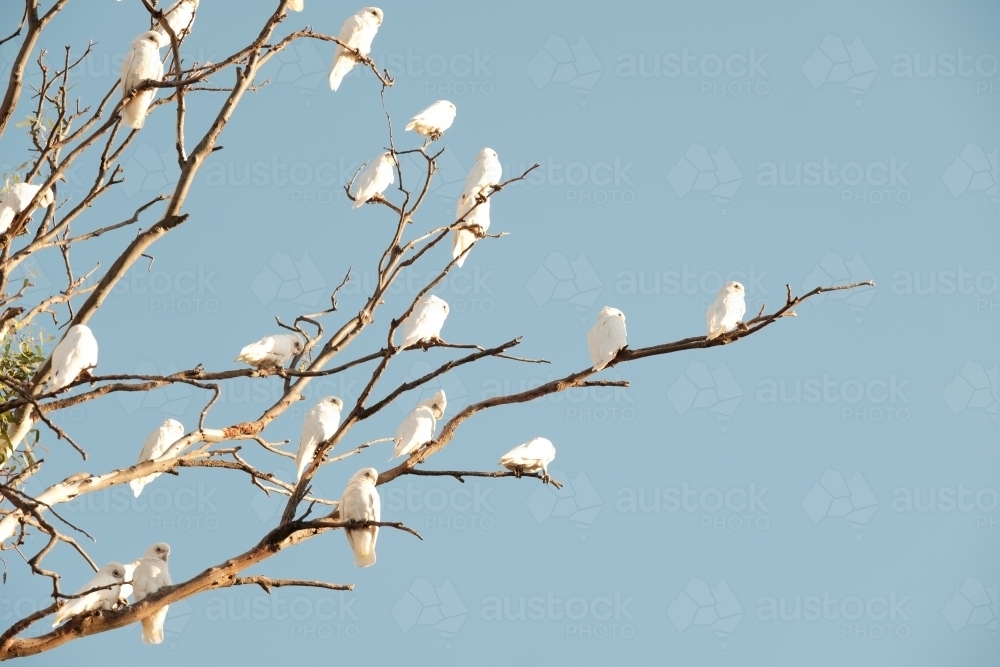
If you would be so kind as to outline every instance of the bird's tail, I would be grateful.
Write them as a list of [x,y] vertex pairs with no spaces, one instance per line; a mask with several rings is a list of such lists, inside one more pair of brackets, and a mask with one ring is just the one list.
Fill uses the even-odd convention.
[[416,126],[416,122],[415,120],[411,120],[405,127],[405,131],[413,131]]
[[148,475],[144,477],[133,480],[129,482],[130,487],[131,487],[135,497],[138,498],[145,486],[154,480],[160,473],[155,473],[157,474]]
[[377,535],[377,527],[372,527],[349,530],[345,531],[354,556],[355,565],[360,568],[366,568],[376,563],[375,542]]
[[352,70],[355,65],[354,60],[346,54],[336,58],[329,74],[329,84],[332,91],[337,91],[344,77]]
[[32,416],[33,408],[29,405],[26,410],[14,432],[9,436],[11,453],[15,451],[20,443],[32,428],[35,422]]
[[457,259],[456,264],[458,268],[462,267],[469,254],[465,252],[468,248],[472,246],[476,239],[476,235],[470,231],[463,229],[456,229],[453,245],[453,259]]
[[164,624],[168,609],[168,605],[159,609],[150,616],[141,621],[142,629],[142,639],[145,644],[159,644],[163,642],[164,636]]
[[127,126],[137,130],[142,128],[151,102],[152,102],[154,91],[143,91],[135,95],[131,100],[124,104],[121,111],[123,123]]

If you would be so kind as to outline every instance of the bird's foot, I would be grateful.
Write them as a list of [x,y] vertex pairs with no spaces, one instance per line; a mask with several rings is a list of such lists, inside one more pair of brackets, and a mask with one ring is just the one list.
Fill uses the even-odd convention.
[[744,332],[749,331],[749,327],[746,323],[741,321],[737,323],[737,330],[742,331]]

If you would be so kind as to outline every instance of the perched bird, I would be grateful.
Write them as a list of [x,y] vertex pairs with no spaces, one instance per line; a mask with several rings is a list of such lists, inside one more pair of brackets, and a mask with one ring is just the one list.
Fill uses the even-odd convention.
[[537,437],[516,447],[501,457],[499,463],[504,467],[514,472],[515,476],[520,477],[521,474],[543,472],[543,481],[548,481],[549,477],[547,467],[555,458],[555,449],[552,443],[547,438]]
[[[95,574],[93,578],[78,591],[78,595],[91,591],[85,595],[67,600],[57,611],[53,623],[53,627],[73,617],[87,612],[99,610],[111,610],[119,600],[121,584],[124,582],[125,568],[121,563],[111,561]],[[99,587],[102,590],[91,590]]]
[[[82,374],[97,366],[98,358],[98,344],[89,327],[80,324],[70,327],[62,339],[54,348],[50,357],[50,378],[42,388],[42,393],[47,393],[60,391],[76,380]],[[33,407],[29,405],[24,408],[23,416],[16,430],[9,437],[11,447],[15,449],[34,425]]]
[[[134,602],[138,603],[164,586],[170,586],[172,582],[168,569],[168,558],[171,550],[167,543],[160,542],[150,546],[142,557],[135,565],[132,577],[132,582]],[[141,620],[143,642],[149,644],[158,644],[162,643],[164,636],[163,628],[169,605],[165,605],[149,616]]]
[[98,344],[90,328],[82,324],[71,326],[64,337],[55,347],[51,355],[51,377],[46,386],[46,392],[55,392],[64,388],[76,380],[81,374],[95,368],[98,362]]
[[[164,454],[169,447],[184,435],[184,427],[180,422],[174,419],[167,419],[147,437],[140,452],[138,463],[154,460]],[[162,473],[153,473],[144,477],[133,480],[129,482],[135,497],[139,497],[145,485],[150,483]]]
[[161,81],[163,74],[163,65],[159,56],[160,38],[156,31],[146,31],[133,40],[129,51],[126,55],[121,70],[121,81],[123,104],[121,111],[122,118],[125,125],[134,129],[142,129],[149,108],[156,94],[156,89],[152,88],[133,94],[133,90],[145,80]]
[[425,405],[419,405],[410,412],[399,426],[394,440],[395,444],[394,453],[390,460],[412,453],[433,439],[437,421],[443,414],[443,409],[439,410]]
[[[164,13],[164,18],[180,43],[191,31],[199,1],[199,0],[180,0]],[[158,48],[169,46],[171,42],[169,34],[160,24],[154,30],[158,37]]]
[[499,184],[502,174],[502,166],[495,151],[489,148],[484,148],[478,153],[476,162],[468,173],[459,201],[460,205],[466,204],[469,200],[474,200],[481,194],[486,194],[486,190]]
[[444,390],[440,389],[435,393],[433,397],[424,400],[418,403],[418,406],[422,406],[430,408],[434,411],[437,419],[441,419],[445,411],[447,404],[447,398]]
[[[348,19],[343,23],[338,37],[341,43],[365,56],[370,53],[372,42],[383,19],[383,13],[381,9],[374,7],[366,7]],[[339,44],[336,47],[333,61],[329,75],[330,90],[337,91],[343,79],[353,68],[357,62],[356,56]]]
[[304,9],[304,0],[289,0],[287,7],[288,10],[298,12],[302,12]]
[[475,198],[469,198],[463,201],[461,198],[456,205],[456,221],[465,216],[464,222],[453,231],[452,255],[457,267],[461,268],[470,253],[464,253],[475,241],[479,237],[487,231],[490,225],[490,198],[478,203]]
[[[375,485],[379,473],[373,468],[364,468],[355,473],[350,479],[338,506],[340,521],[380,521],[380,499]],[[373,565],[376,561],[375,550],[379,526],[371,526],[359,528],[345,528],[345,535],[354,555],[355,565],[362,568]]]
[[745,292],[743,284],[732,281],[725,284],[718,293],[715,302],[708,308],[706,316],[708,333],[707,338],[711,341],[726,332],[733,330],[741,322],[746,310],[745,297]]
[[382,194],[394,181],[396,162],[390,153],[383,153],[368,166],[360,175],[354,196],[355,200],[353,208],[358,208],[373,198]]
[[440,333],[449,311],[449,305],[442,299],[433,295],[428,295],[421,300],[402,324],[403,334],[402,348],[406,348],[419,342],[440,340]]
[[343,405],[341,398],[331,396],[322,399],[306,413],[302,428],[299,446],[296,457],[297,479],[301,479],[302,475],[311,462],[319,444],[325,441],[334,435],[339,427]]
[[[17,214],[22,213],[28,206],[38,192],[41,186],[23,182],[19,182],[10,185],[0,199],[0,233],[6,232]],[[46,208],[54,203],[54,196],[51,189],[47,188],[42,194],[38,202],[38,208]]]
[[587,339],[590,355],[594,364],[593,369],[599,372],[613,360],[617,353],[627,345],[626,334],[625,316],[619,309],[605,306],[599,313],[595,325],[589,330]]
[[406,131],[415,131],[419,134],[436,141],[441,138],[444,132],[453,124],[457,111],[456,106],[448,100],[441,100],[434,103],[413,117],[405,127]]
[[258,341],[243,348],[234,361],[243,362],[258,368],[273,367],[284,367],[295,356],[301,353],[304,348],[304,342],[300,336],[295,334],[278,334],[266,336]]

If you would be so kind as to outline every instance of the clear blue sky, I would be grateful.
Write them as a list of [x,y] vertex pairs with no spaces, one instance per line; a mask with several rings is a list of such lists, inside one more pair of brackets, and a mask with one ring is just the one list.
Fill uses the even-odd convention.
[[[874,278],[877,289],[814,300],[789,319],[732,346],[645,360],[604,372],[633,382],[629,390],[576,393],[488,413],[467,424],[431,468],[492,469],[502,452],[537,435],[551,438],[558,451],[553,474],[567,485],[558,496],[533,480],[402,479],[382,490],[384,517],[417,527],[426,541],[388,530],[379,537],[377,566],[357,571],[341,534],[325,535],[268,562],[258,572],[356,583],[352,594],[242,588],[212,592],[171,608],[163,646],[143,646],[137,627],[89,638],[32,660],[35,664],[115,658],[153,665],[226,661],[406,660],[414,664],[630,664],[835,665],[996,664],[1000,469],[997,430],[998,220],[996,183],[1000,96],[998,9],[994,3],[699,3],[548,5],[516,1],[484,8],[456,2],[388,4],[371,54],[398,78],[386,97],[401,147],[419,143],[401,128],[412,114],[443,97],[457,104],[458,119],[445,136],[441,178],[416,222],[416,232],[449,222],[456,190],[480,147],[497,149],[507,176],[538,161],[538,175],[492,200],[492,229],[510,235],[481,244],[439,294],[452,305],[445,338],[495,344],[523,334],[519,353],[551,359],[551,367],[487,361],[445,376],[450,413],[484,396],[518,389],[587,365],[585,333],[603,304],[624,310],[633,347],[702,334],[705,306],[726,278],[745,283],[749,312],[783,301],[785,290]],[[357,311],[392,221],[375,206],[352,211],[341,185],[387,143],[374,77],[358,69],[332,94],[324,81],[333,46],[311,41],[297,46],[266,69],[272,83],[244,99],[187,200],[191,220],[153,247],[154,263],[137,265],[91,323],[101,346],[101,373],[231,367],[237,350],[299,313],[317,311],[350,266],[356,276],[328,327]],[[70,505],[65,514],[98,536],[90,551],[99,561],[135,559],[154,540],[171,543],[173,577],[179,581],[250,546],[277,520],[278,502],[263,497],[240,475],[187,470],[157,479],[134,504],[126,487]],[[111,398],[56,417],[91,452],[90,473],[133,464],[145,435],[169,415],[193,428],[206,396],[181,388],[140,397]],[[130,40],[148,24],[139,1],[77,0],[43,34],[51,54],[97,42],[75,90],[91,103],[112,84]],[[79,221],[80,231],[122,220],[176,177],[170,109],[160,107],[124,157],[127,181]],[[186,58],[216,61],[250,40],[274,3],[205,1],[184,50]],[[234,383],[209,420],[216,427],[256,416],[280,391],[277,380]],[[0,614],[5,625],[36,606],[47,592],[9,553]],[[310,386],[309,400],[274,423],[267,437],[297,439],[303,413],[321,394],[356,398],[361,372]],[[417,268],[351,353],[380,344],[388,321],[448,254],[442,250]],[[357,6],[309,0],[281,26],[334,33]],[[335,497],[358,466],[385,467],[389,444],[319,473],[316,486]],[[384,385],[423,372],[446,355],[413,352],[394,362]],[[109,259],[131,231],[75,252],[78,271]],[[413,396],[346,442],[393,435]],[[203,92],[191,97],[190,136],[203,129],[223,97]],[[54,442],[46,482],[81,469],[70,448]],[[73,589],[88,575],[80,559],[64,550],[50,558]],[[4,172],[24,161],[24,140],[10,129],[0,146]],[[62,287],[59,257],[39,258],[40,286]],[[257,463],[290,477],[293,465],[249,452]],[[84,189],[89,176],[81,166],[59,194]],[[15,46],[0,47],[5,73]]]

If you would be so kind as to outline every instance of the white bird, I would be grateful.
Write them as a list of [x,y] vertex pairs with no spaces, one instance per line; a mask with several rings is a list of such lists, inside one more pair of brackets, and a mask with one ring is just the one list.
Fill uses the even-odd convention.
[[289,0],[287,7],[290,11],[301,12],[304,10],[304,0]]
[[715,301],[708,309],[706,314],[708,335],[709,340],[715,339],[724,333],[733,330],[741,322],[746,310],[745,297],[745,292],[743,284],[732,281],[725,284],[718,293]]
[[[119,562],[110,562],[95,574],[93,578],[78,591],[77,595],[92,591],[84,595],[69,599],[56,613],[53,623],[53,627],[73,617],[87,612],[99,610],[110,610],[118,603],[121,585],[124,581],[125,567]],[[102,590],[91,590],[96,588]]]
[[516,447],[501,457],[499,463],[504,467],[514,472],[517,477],[525,473],[536,473],[540,471],[543,473],[543,480],[547,481],[549,477],[546,467],[554,460],[556,453],[552,442],[545,438],[537,437]]
[[444,390],[440,388],[433,397],[424,400],[418,403],[418,406],[422,406],[430,408],[434,411],[437,419],[441,419],[445,411],[447,404],[447,398]]
[[461,268],[470,253],[465,253],[466,249],[470,247],[481,234],[485,234],[490,225],[490,204],[491,198],[477,204],[476,199],[471,197],[464,201],[460,198],[456,206],[456,221],[465,216],[464,223],[453,231],[453,244],[452,253],[453,259],[457,259],[456,266]]
[[[70,327],[63,338],[54,348],[50,357],[50,378],[42,388],[43,393],[55,392],[64,388],[77,379],[83,373],[97,366],[98,360],[98,344],[89,327],[81,324]],[[15,431],[9,437],[11,447],[16,448],[34,425],[33,407],[29,405],[25,409],[21,420]]]
[[299,446],[296,457],[297,479],[301,479],[302,475],[311,462],[319,444],[327,440],[335,434],[340,424],[343,402],[340,398],[331,396],[323,398],[307,412],[302,427]]
[[234,361],[246,363],[257,368],[272,367],[283,367],[295,356],[304,350],[304,342],[300,336],[295,334],[277,334],[267,336],[256,342],[244,347]]
[[[168,560],[170,548],[167,543],[159,542],[148,548],[142,558],[136,563],[132,576],[132,582],[134,602],[138,603],[148,596],[155,593],[161,588],[172,584],[168,568]],[[165,605],[141,621],[143,642],[149,644],[158,644],[162,643],[164,636],[163,628],[169,605]]]
[[[381,517],[380,500],[375,484],[379,473],[373,468],[364,468],[355,473],[350,479],[338,506],[339,517],[340,521],[370,521],[379,522]],[[375,550],[379,526],[371,526],[360,528],[345,528],[345,535],[354,555],[355,565],[362,568],[373,565],[376,561]]]
[[481,194],[486,194],[486,190],[499,184],[502,176],[502,166],[495,151],[489,148],[484,148],[478,153],[476,162],[468,174],[459,201],[465,203]]
[[599,313],[595,325],[589,330],[587,339],[590,355],[594,365],[593,370],[599,371],[606,367],[627,344],[626,338],[627,334],[624,314],[618,309],[605,306]]
[[402,324],[403,334],[402,348],[405,348],[422,341],[429,341],[440,340],[440,333],[449,312],[449,305],[442,299],[433,295],[428,295],[421,300]]
[[[191,31],[199,1],[200,0],[178,0],[163,16],[180,43]],[[157,33],[158,41],[158,48],[169,46],[171,42],[169,34],[160,24],[153,31]]]
[[160,45],[158,32],[146,31],[133,40],[129,51],[126,55],[121,70],[121,83],[123,103],[121,113],[124,125],[136,129],[142,129],[149,108],[156,94],[156,88],[149,88],[133,95],[132,91],[145,80],[161,81],[163,74],[163,65],[160,60],[159,49]]
[[[163,455],[167,449],[184,435],[184,427],[180,422],[174,419],[167,419],[147,437],[140,452],[138,463],[153,460]],[[153,473],[144,477],[132,480],[129,484],[133,491],[135,497],[139,497],[145,485],[150,483],[162,473]]]
[[424,405],[419,405],[410,412],[399,426],[394,440],[395,444],[394,452],[390,460],[412,453],[424,445],[433,440],[437,420],[443,415],[443,411],[439,411]]
[[415,131],[419,134],[434,140],[440,139],[444,132],[453,124],[457,111],[456,107],[451,101],[441,100],[434,103],[413,117],[405,127],[406,131]]
[[[41,186],[28,183],[19,182],[10,185],[0,200],[0,233],[6,232],[16,215],[23,212],[35,197]],[[42,194],[38,202],[38,208],[46,208],[54,202],[54,196],[51,189],[47,188]]]
[[395,170],[395,161],[390,153],[384,153],[375,160],[360,174],[355,195],[354,208],[358,208],[376,196],[381,194],[394,182]]
[[[346,20],[342,25],[338,38],[340,42],[364,56],[369,56],[372,42],[383,19],[383,13],[381,9],[374,7],[366,7]],[[356,56],[339,44],[336,48],[329,75],[330,90],[337,91],[344,77],[353,69],[357,62]]]
[[55,392],[64,388],[77,379],[84,372],[94,368],[98,362],[98,344],[90,328],[82,324],[71,326],[63,339],[56,345],[51,354],[51,377],[46,386],[46,392]]

